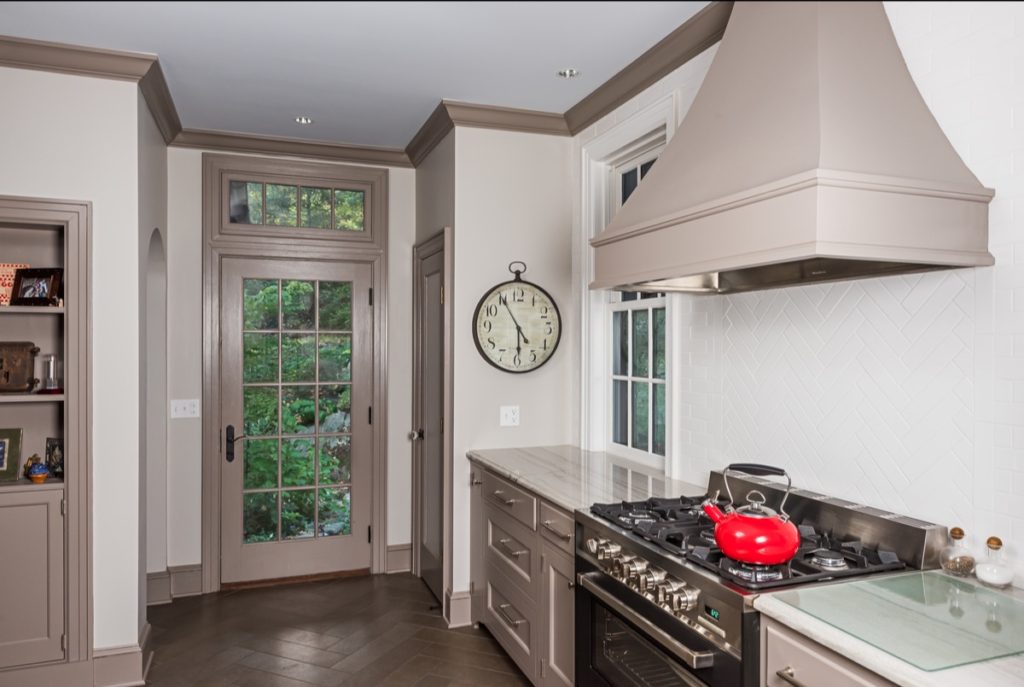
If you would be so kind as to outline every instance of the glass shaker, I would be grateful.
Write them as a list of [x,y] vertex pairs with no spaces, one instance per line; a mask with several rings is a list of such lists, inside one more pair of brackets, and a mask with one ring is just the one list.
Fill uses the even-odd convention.
[[960,527],[952,527],[949,532],[951,543],[943,549],[940,555],[940,566],[948,573],[960,577],[969,577],[975,569],[975,560],[968,549],[964,540],[965,534]]
[[1013,581],[1014,573],[1012,568],[1006,561],[1002,550],[1003,544],[999,537],[992,536],[987,539],[987,555],[985,560],[977,565],[976,575],[979,580],[989,586],[1000,588],[1008,586]]

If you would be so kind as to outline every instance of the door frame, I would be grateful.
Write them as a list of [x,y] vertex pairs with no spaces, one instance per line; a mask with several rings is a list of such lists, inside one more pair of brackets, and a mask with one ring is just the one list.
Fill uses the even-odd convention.
[[[442,375],[443,395],[443,485],[442,564],[443,604],[447,607],[452,593],[452,502],[454,389],[453,382],[454,294],[454,232],[452,226],[446,226],[434,235],[413,247],[413,337],[412,420],[415,429],[422,426],[422,410],[421,403],[423,359],[422,335],[423,329],[422,314],[418,305],[421,299],[422,261],[443,250],[445,256],[442,279],[443,297],[442,303],[444,342],[443,346],[444,370]],[[423,523],[420,516],[422,506],[420,498],[423,482],[422,459],[422,443],[415,440],[412,444],[412,555],[411,562],[413,575],[421,576],[420,548],[423,540]],[[448,609],[444,608],[443,616],[449,618]]]
[[[371,406],[374,410],[371,431],[373,454],[371,480],[371,574],[385,572],[387,532],[387,325],[388,305],[387,288],[388,170],[384,168],[356,167],[338,164],[301,162],[285,159],[233,156],[204,153],[202,189],[203,243],[203,341],[201,562],[203,594],[217,592],[221,587],[221,432],[224,424],[220,414],[220,299],[221,263],[226,258],[259,258],[361,263],[370,265],[373,300],[373,349]],[[372,229],[372,241],[360,236],[348,241],[327,230],[322,237],[304,234],[290,239],[222,231],[221,195],[225,176],[240,173],[286,176],[292,183],[303,178],[318,179],[356,180],[367,188],[366,221]]]

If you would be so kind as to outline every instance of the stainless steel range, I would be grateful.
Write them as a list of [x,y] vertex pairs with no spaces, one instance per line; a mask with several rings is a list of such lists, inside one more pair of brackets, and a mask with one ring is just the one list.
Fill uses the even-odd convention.
[[[944,527],[804,490],[793,490],[786,504],[800,535],[800,547],[791,561],[780,565],[751,565],[727,558],[715,543],[714,524],[701,511],[702,498],[652,499],[639,502],[595,505],[588,511],[576,510],[576,675],[578,685],[701,686],[755,687],[759,682],[759,616],[751,604],[757,594],[796,585],[819,584],[861,575],[876,575],[899,570],[938,568],[938,554],[946,540]],[[769,504],[781,504],[785,491],[772,481],[751,476],[738,479],[730,473],[729,481],[734,494],[763,494]],[[713,472],[707,490],[716,497],[727,488],[721,472]]]

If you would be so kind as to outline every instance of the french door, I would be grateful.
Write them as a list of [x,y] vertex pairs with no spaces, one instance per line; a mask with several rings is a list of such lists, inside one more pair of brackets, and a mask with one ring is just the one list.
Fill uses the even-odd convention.
[[371,521],[372,441],[369,416],[372,390],[373,313],[370,300],[371,268],[364,264],[331,261],[225,258],[221,267],[220,303],[221,495],[221,583],[293,577],[339,571],[369,569],[372,554],[368,535]]

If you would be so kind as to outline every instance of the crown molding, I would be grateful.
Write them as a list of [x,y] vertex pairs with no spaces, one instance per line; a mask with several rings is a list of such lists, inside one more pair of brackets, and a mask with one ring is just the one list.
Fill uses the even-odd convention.
[[445,137],[454,128],[454,124],[443,101],[435,109],[407,145],[405,151],[413,166],[418,167],[429,154]]
[[323,141],[283,138],[207,130],[183,129],[169,145],[176,147],[194,148],[275,155],[400,167],[413,167],[404,149],[350,145]]
[[143,78],[157,60],[157,56],[153,54],[110,50],[6,36],[0,36],[0,66],[4,66],[58,72],[112,79],[138,81]]
[[574,136],[691,59],[721,40],[732,11],[733,1],[715,1],[708,5],[567,111],[564,116],[570,132]]
[[139,81],[139,87],[166,144],[171,144],[177,136],[181,133],[183,128],[162,70],[159,61],[154,61],[149,70]]

